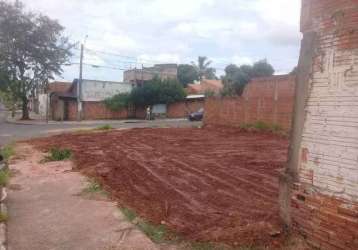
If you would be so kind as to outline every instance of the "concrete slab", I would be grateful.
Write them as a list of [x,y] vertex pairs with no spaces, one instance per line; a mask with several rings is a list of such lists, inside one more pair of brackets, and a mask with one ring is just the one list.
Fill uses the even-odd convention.
[[86,185],[86,179],[78,173],[71,171],[72,166],[70,161],[41,164],[38,162],[44,157],[41,153],[34,151],[30,145],[22,144],[17,147],[18,157],[11,161],[10,167],[14,175],[11,180],[8,201],[9,214],[8,229],[8,250],[15,250],[82,250],[147,249],[160,249],[154,243],[130,223],[126,221],[125,217],[120,213],[114,202],[106,200],[91,200],[79,195]]

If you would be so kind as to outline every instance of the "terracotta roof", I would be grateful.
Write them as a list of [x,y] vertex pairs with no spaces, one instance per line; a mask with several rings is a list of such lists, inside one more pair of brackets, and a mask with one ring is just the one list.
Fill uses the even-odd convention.
[[211,91],[215,93],[215,94],[219,94],[220,92],[223,88],[223,84],[221,80],[211,80],[203,79],[200,84],[189,84],[187,88],[187,93],[190,94],[204,94],[209,91]]
[[71,88],[72,84],[71,82],[61,82],[57,81],[55,82],[49,83],[47,91],[49,92],[47,93],[57,92],[62,93],[69,92],[70,88]]

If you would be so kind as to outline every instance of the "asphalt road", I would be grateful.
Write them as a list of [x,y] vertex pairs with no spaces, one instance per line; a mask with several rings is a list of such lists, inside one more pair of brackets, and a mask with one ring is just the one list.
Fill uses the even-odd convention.
[[[40,124],[32,125],[12,124],[6,122],[6,118],[7,112],[4,107],[0,103],[0,146],[6,145],[6,144],[20,140],[32,138],[36,137],[40,137],[72,131],[77,129],[81,129],[94,128],[99,126],[98,122],[93,124],[86,122],[82,124],[65,123],[53,124]],[[115,128],[133,128],[156,127],[187,127],[200,126],[202,122],[190,122],[184,119],[180,120],[177,119],[173,120],[165,119],[167,120],[143,121],[129,121],[129,120],[120,122],[118,121],[111,121],[105,122]]]

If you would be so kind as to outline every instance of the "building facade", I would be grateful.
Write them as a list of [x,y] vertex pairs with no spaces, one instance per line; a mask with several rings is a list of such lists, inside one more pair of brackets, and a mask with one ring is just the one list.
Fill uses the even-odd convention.
[[133,87],[142,85],[146,82],[150,81],[151,80],[156,76],[163,80],[166,79],[177,79],[178,69],[178,65],[176,64],[157,64],[152,67],[145,67],[142,69],[133,69],[125,71],[123,77],[123,81],[126,82],[131,83]]

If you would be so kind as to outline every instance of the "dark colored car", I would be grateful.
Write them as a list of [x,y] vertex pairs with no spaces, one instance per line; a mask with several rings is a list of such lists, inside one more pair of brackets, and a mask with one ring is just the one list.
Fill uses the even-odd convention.
[[191,121],[201,121],[203,119],[204,113],[204,109],[202,108],[197,111],[190,114],[189,115],[188,119]]

